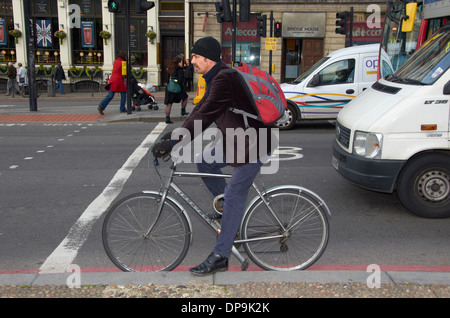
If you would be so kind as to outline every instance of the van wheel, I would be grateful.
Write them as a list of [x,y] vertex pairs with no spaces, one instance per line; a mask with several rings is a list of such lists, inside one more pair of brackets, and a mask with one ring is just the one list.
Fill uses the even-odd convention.
[[288,102],[287,105],[286,113],[287,117],[287,121],[284,122],[280,124],[281,123],[276,123],[272,126],[281,130],[290,130],[295,124],[297,120],[297,113],[296,108],[298,108],[297,106],[292,104],[293,103]]
[[416,215],[425,218],[441,218],[450,217],[450,156],[442,153],[428,153],[417,158],[406,164],[399,176],[398,180],[397,191],[399,198],[404,207]]

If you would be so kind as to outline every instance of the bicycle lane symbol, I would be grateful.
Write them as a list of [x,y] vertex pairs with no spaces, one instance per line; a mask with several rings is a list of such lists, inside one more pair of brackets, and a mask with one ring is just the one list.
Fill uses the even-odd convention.
[[270,158],[270,160],[276,160],[281,161],[290,160],[294,160],[303,158],[303,154],[300,153],[303,149],[299,147],[279,146],[274,152]]

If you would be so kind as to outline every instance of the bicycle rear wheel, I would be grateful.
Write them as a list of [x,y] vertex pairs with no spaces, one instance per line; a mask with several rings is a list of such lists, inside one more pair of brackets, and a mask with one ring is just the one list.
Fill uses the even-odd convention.
[[[136,193],[119,200],[108,212],[103,223],[102,233],[103,245],[108,256],[117,267],[124,271],[169,271],[175,268],[184,258],[188,250],[191,234],[189,222],[178,206],[166,198],[161,214],[157,216],[158,206],[162,196],[156,193]],[[146,236],[149,229],[151,229],[150,233]]]
[[318,260],[326,248],[329,235],[329,228],[327,215],[328,209],[325,204],[317,195],[303,188],[293,186],[271,191],[265,194],[265,198],[268,202],[273,212],[268,207],[261,198],[255,201],[246,213],[241,226],[241,240],[254,239],[254,241],[243,243],[244,247],[249,256],[257,265],[266,270],[288,271],[306,269]]

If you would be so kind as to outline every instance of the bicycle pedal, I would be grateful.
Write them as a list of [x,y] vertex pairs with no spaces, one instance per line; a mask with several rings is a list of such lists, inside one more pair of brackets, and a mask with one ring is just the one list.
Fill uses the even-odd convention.
[[245,260],[241,265],[241,271],[246,271],[249,265],[249,263],[247,259],[245,259]]

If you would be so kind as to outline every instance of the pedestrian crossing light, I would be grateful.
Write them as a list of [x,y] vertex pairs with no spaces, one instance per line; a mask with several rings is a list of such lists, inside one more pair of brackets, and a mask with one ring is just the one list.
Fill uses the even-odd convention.
[[149,10],[155,6],[155,3],[150,1],[140,0],[136,0],[136,13],[144,13]]
[[114,13],[120,13],[121,11],[121,1],[119,0],[109,0],[108,3],[108,8],[109,12]]
[[282,35],[282,26],[281,22],[275,22],[274,29],[274,36],[277,37],[281,37]]
[[346,35],[347,28],[347,24],[348,12],[337,12],[336,15],[337,20],[335,25],[339,27],[335,29],[335,33],[337,34],[341,34]]

